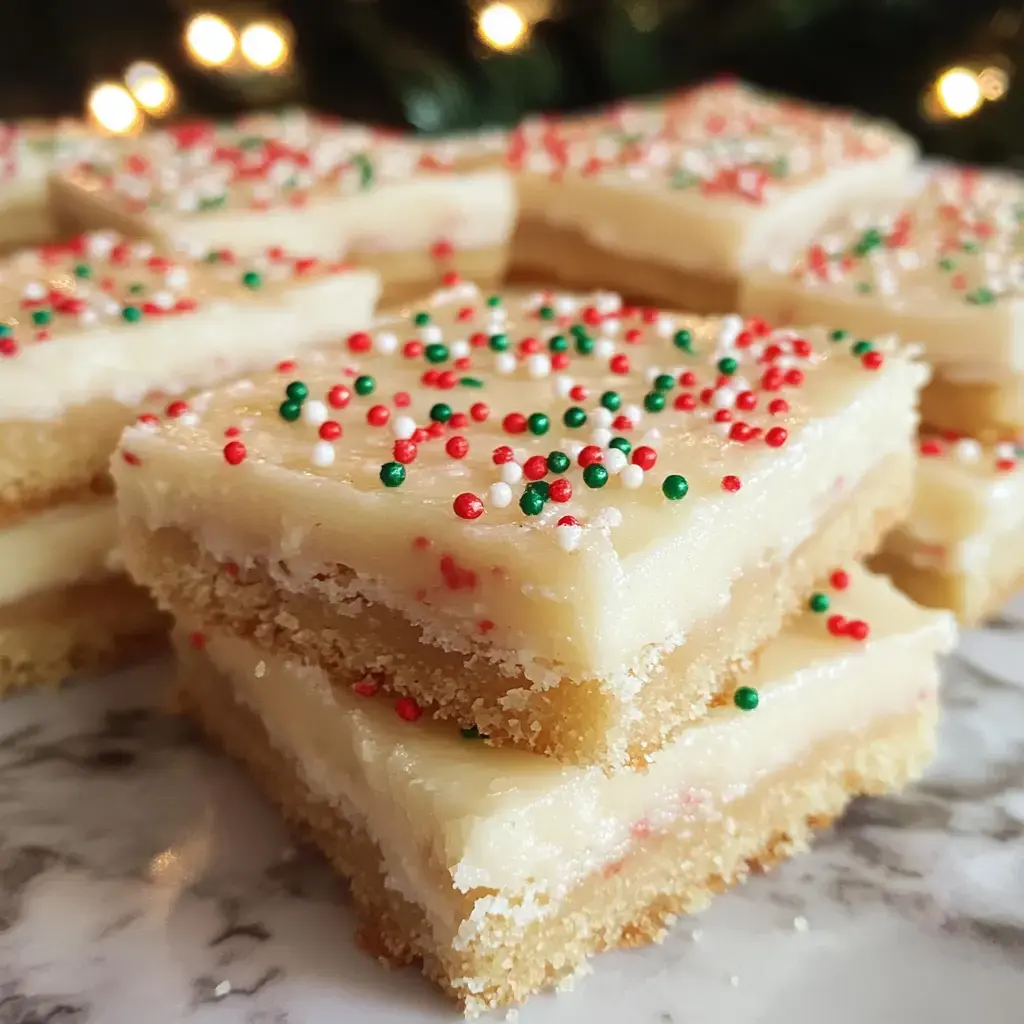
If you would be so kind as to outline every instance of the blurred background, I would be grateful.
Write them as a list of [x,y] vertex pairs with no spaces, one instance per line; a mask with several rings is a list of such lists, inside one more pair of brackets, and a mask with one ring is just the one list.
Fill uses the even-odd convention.
[[970,161],[1024,163],[1024,4],[993,0],[436,0],[205,0],[101,0],[8,0],[0,5],[0,36],[6,43],[0,67],[0,119],[86,114],[112,132],[135,130],[140,124],[305,105],[357,119],[436,134],[510,123],[527,112],[579,109],[619,98],[662,91],[720,74],[731,74],[811,99],[849,105],[890,118],[919,136],[928,150]]

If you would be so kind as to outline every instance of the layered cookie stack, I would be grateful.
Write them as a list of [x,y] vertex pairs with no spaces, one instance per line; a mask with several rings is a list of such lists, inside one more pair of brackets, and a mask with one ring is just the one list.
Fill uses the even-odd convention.
[[506,160],[517,176],[521,210],[513,246],[513,269],[526,280],[557,281],[571,287],[612,287],[636,297],[703,312],[730,312],[736,309],[742,272],[780,252],[800,248],[833,213],[904,193],[917,149],[908,137],[881,122],[764,94],[734,81],[705,85],[653,104],[626,104],[605,114],[568,121],[528,123],[512,135]]
[[822,331],[774,330],[760,320],[710,319],[626,306],[614,294],[491,296],[463,286],[372,332],[196,398],[188,415],[147,420],[126,431],[115,463],[124,556],[130,570],[178,620],[182,700],[208,731],[248,764],[265,789],[347,876],[383,957],[415,960],[471,1012],[514,1002],[577,971],[594,951],[655,940],[676,914],[701,908],[716,892],[803,846],[812,828],[832,819],[854,794],[894,789],[921,771],[932,749],[936,707],[936,654],[952,640],[947,617],[923,612],[854,564],[904,512],[910,497],[917,396],[926,372],[894,344],[838,343]]
[[156,255],[149,243],[133,243],[110,233],[96,233],[56,246],[24,251],[0,263],[0,527],[0,692],[25,683],[59,682],[74,671],[103,667],[148,648],[162,636],[166,625],[142,593],[129,584],[115,558],[116,521],[108,463],[123,427],[137,416],[148,400],[158,412],[188,421],[192,414],[183,394],[316,344],[370,321],[379,286],[374,274],[280,253],[273,259],[241,261],[225,250],[195,261]]
[[1024,232],[1024,185],[1016,176],[962,169],[941,169],[928,175],[919,195],[910,203],[881,213],[868,211],[833,222],[796,260],[782,260],[748,275],[740,305],[747,313],[800,323],[818,322],[836,325],[847,342],[886,331],[920,343],[935,372],[923,394],[920,487],[912,516],[889,541],[880,565],[915,598],[927,604],[954,608],[965,622],[973,622],[994,611],[1024,582],[1024,508],[1018,499],[1023,485],[1015,439],[1024,431],[1024,355],[1020,326],[1024,303]]
[[365,126],[295,118],[287,122],[154,133],[110,153],[105,161],[82,162],[51,179],[51,203],[61,223],[74,230],[107,227],[152,240],[166,249],[202,250],[226,248],[243,255],[257,255],[281,247],[328,259],[343,258],[381,273],[385,302],[393,303],[432,292],[445,272],[496,282],[504,276],[515,212],[514,190],[509,174],[501,168],[460,169],[421,142],[385,136]]

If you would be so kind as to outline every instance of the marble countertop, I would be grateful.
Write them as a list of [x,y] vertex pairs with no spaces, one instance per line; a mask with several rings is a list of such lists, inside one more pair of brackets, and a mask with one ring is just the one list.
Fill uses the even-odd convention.
[[[415,971],[388,972],[356,949],[344,888],[312,853],[294,850],[282,825],[237,768],[201,744],[186,723],[160,714],[166,665],[49,693],[28,693],[0,705],[0,1024],[421,1024],[459,1017]],[[603,956],[572,993],[537,998],[518,1014],[522,1024],[581,1021],[590,1024],[903,1024],[1019,1024],[1024,1018],[1024,599],[988,629],[966,635],[945,671],[945,717],[940,758],[923,784],[897,798],[862,801],[804,857],[723,897],[705,915],[683,922],[662,946]]]

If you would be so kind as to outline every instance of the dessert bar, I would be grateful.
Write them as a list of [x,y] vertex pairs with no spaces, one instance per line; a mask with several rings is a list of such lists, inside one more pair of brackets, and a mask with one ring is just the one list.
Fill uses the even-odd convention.
[[488,296],[467,284],[370,333],[355,332],[344,344],[198,397],[187,416],[139,424],[126,432],[115,466],[127,564],[167,608],[181,607],[284,656],[299,655],[338,675],[366,674],[429,710],[505,742],[570,761],[616,765],[640,760],[697,716],[797,608],[832,565],[872,551],[910,504],[917,394],[927,370],[895,345],[838,344],[821,331],[778,330],[733,316],[710,319],[627,306],[614,294]]
[[73,670],[102,664],[120,648],[160,632],[162,622],[142,593],[129,585],[112,556],[117,527],[108,464],[120,433],[147,400],[165,416],[189,419],[183,393],[342,335],[370,321],[379,286],[373,273],[284,254],[243,262],[225,250],[194,261],[155,254],[151,243],[131,242],[110,233],[93,233],[64,244],[19,252],[0,264],[0,548],[4,553],[4,576],[0,594],[0,691],[22,683],[60,680]]
[[1024,345],[1020,338],[1021,300],[1024,272],[1020,257],[1024,187],[1020,179],[1004,173],[944,168],[929,175],[918,196],[909,204],[882,212],[861,212],[835,221],[793,261],[784,258],[748,274],[739,306],[748,314],[769,317],[779,322],[824,323],[849,331],[856,338],[890,331],[922,344],[935,376],[923,399],[923,422],[934,428],[993,440],[1024,429]]
[[[937,710],[937,653],[950,648],[954,631],[948,615],[920,610],[879,579],[857,571],[834,573],[807,611],[767,645],[755,668],[742,677],[741,700],[717,708],[652,757],[645,771],[623,770],[614,775],[488,745],[473,734],[414,713],[407,701],[395,702],[363,681],[335,678],[286,656],[270,654],[244,637],[196,626],[187,607],[180,614],[181,701],[211,735],[245,763],[265,791],[351,882],[364,921],[363,939],[379,957],[397,964],[415,960],[471,1014],[516,1002],[579,971],[596,951],[658,941],[677,915],[701,910],[716,894],[804,848],[812,830],[828,824],[858,794],[890,792],[919,775],[932,756]],[[853,620],[864,627],[854,636],[844,626]]]
[[910,516],[887,537],[883,549],[871,563],[922,605],[953,609],[964,624],[975,624],[997,611],[1024,582],[1024,464],[1021,460],[1021,449],[1009,441],[986,446],[971,438],[951,438],[926,434],[921,440],[916,496]]
[[702,86],[656,105],[629,104],[610,113],[576,120],[529,122],[512,134],[507,161],[516,172],[521,206],[513,247],[513,269],[523,279],[558,282],[569,287],[611,287],[635,298],[705,312],[728,312],[737,308],[740,274],[745,268],[804,245],[821,224],[840,209],[903,193],[916,152],[910,139],[889,126],[853,115],[770,96],[733,81]]
[[166,247],[194,249],[228,248],[247,256],[281,247],[330,259],[342,257],[381,273],[387,303],[425,294],[438,285],[435,252],[444,251],[453,272],[496,283],[504,274],[515,212],[514,189],[507,171],[494,167],[459,170],[438,160],[424,143],[387,137],[360,125],[334,125],[312,119],[296,121],[288,132],[220,129],[146,135],[105,162],[83,162],[52,179],[52,201],[60,219],[75,229],[109,227],[153,240]]

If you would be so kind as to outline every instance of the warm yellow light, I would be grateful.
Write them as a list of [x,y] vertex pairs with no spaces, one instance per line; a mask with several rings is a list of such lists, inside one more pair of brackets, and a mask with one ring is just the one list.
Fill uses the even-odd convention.
[[175,100],[175,89],[165,71],[157,65],[147,62],[135,62],[127,68],[124,75],[125,83],[137,103],[149,112],[158,115],[166,113],[173,107]]
[[978,110],[984,99],[977,76],[967,68],[955,67],[947,70],[936,80],[935,93],[942,110],[949,116],[960,118],[969,116]]
[[89,95],[88,108],[93,119],[104,129],[113,134],[126,134],[138,125],[140,118],[140,112],[131,94],[121,85],[114,83],[104,83],[95,87]]
[[186,46],[196,61],[206,66],[215,67],[225,64],[231,57],[235,50],[237,42],[234,30],[224,19],[212,14],[202,14],[194,17],[188,23],[185,36]]
[[1005,95],[1009,82],[1009,77],[1006,71],[1002,68],[994,66],[990,66],[981,70],[977,77],[981,93],[985,100],[994,102],[999,100]]
[[521,43],[526,32],[527,26],[525,20],[515,8],[505,3],[489,3],[480,13],[477,23],[477,30],[481,39],[495,50],[512,50]]
[[288,56],[288,43],[283,33],[272,25],[265,23],[254,23],[249,25],[241,32],[240,47],[243,55],[251,65],[264,70],[270,70],[282,67]]

